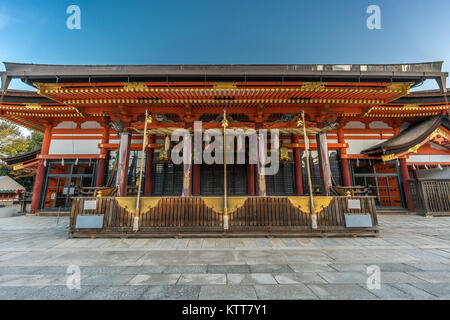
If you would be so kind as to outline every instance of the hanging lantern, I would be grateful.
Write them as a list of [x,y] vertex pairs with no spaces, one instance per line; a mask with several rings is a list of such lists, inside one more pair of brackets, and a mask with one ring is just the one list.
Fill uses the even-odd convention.
[[165,146],[161,147],[159,154],[159,161],[166,161],[166,162],[170,160],[169,154],[170,148],[170,140],[169,136],[166,136],[164,145]]
[[281,163],[285,164],[289,162],[290,160],[289,153],[289,149],[287,147],[283,146],[281,147],[280,148],[280,159]]

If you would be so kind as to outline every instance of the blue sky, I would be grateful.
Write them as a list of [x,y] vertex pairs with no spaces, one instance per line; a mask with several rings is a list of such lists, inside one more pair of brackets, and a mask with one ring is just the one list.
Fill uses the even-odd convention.
[[[226,0],[157,1],[51,0],[45,1],[23,0],[0,0],[0,61],[60,64],[253,64],[302,63],[394,63],[445,60],[444,71],[450,71],[450,25],[448,18],[450,11],[450,0],[411,1],[403,0],[390,1],[370,0],[323,1],[281,0],[276,1],[252,0]],[[81,9],[81,30],[69,30],[66,26],[66,7],[76,3]],[[369,30],[366,26],[367,15],[366,10],[371,3],[381,7],[381,30]],[[435,88],[435,83],[426,83],[421,89]],[[12,88],[28,88],[16,81]]]

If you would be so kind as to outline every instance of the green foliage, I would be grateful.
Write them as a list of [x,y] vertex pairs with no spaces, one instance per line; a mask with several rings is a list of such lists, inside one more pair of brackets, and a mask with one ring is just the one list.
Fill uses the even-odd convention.
[[9,175],[10,171],[10,170],[7,166],[3,165],[0,164],[0,176],[4,176]]
[[0,156],[4,157],[7,156],[13,156],[19,154],[28,150],[28,146],[27,139],[23,135],[18,126],[3,120],[0,123]]
[[27,139],[28,146],[28,150],[26,151],[33,151],[38,149],[41,148],[44,134],[42,132],[34,131],[33,131],[29,137]]
[[[25,137],[18,126],[3,120],[0,120],[0,157],[4,157],[15,156],[21,153],[37,150],[41,147],[43,138],[43,133],[35,131],[32,131],[30,136]],[[28,169],[13,171],[10,166],[7,166],[6,163],[0,161],[0,176],[8,175],[25,187],[27,191],[31,191],[33,187],[34,173]]]
[[32,151],[40,148],[42,144],[43,134],[40,132],[33,131],[29,137],[25,137],[18,126],[14,124],[8,122],[4,120],[0,120],[0,157],[14,156],[24,152]]

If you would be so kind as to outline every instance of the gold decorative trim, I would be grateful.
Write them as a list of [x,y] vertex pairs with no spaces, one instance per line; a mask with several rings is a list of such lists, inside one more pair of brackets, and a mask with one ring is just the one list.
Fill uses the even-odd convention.
[[281,146],[283,147],[280,147],[280,160],[282,163],[286,163],[290,161],[291,160],[289,156],[289,148],[285,146]]
[[130,92],[137,91],[148,91],[148,86],[143,82],[126,82],[121,84],[123,84],[123,89],[126,91],[132,91]]
[[238,99],[234,100],[222,99],[165,99],[155,100],[148,98],[115,99],[96,99],[73,99],[63,100],[63,104],[110,104],[114,103],[133,104],[231,104],[229,105],[238,104],[260,104],[264,103],[279,104],[317,104],[321,103],[352,104],[380,104],[385,102],[379,99],[337,99],[317,98],[303,99],[305,98],[287,99]]
[[[301,87],[289,88],[268,88],[264,87],[256,88],[236,88],[234,83],[228,83],[218,82],[211,88],[158,88],[145,86],[144,91],[146,92],[159,93],[176,93],[180,92],[199,93],[206,93],[211,94],[213,89],[232,89],[239,94],[258,92],[265,92],[269,93],[280,92],[300,92],[310,90],[309,88],[317,88],[320,82],[314,82],[306,83],[305,88]],[[35,83],[35,87],[40,86],[49,85],[47,90],[52,90],[52,93],[74,94],[83,93],[81,94],[90,93],[106,93],[123,92],[127,90],[124,88],[106,88],[102,87],[82,88],[70,88],[68,87],[62,88],[58,85],[53,83],[54,87],[49,86],[53,84],[47,84]],[[319,91],[326,92],[336,92],[343,93],[341,92],[374,93],[385,93],[398,92],[400,87],[400,86],[391,88],[389,86],[383,89],[375,88],[357,88],[353,87],[339,88],[331,88],[323,87],[328,83],[323,83]],[[121,83],[124,85],[127,83]]]
[[36,103],[31,103],[33,104],[26,104],[25,107],[26,109],[33,110],[41,110],[43,109],[41,105]]
[[410,93],[410,89],[413,84],[412,82],[394,82],[389,86],[389,90],[392,92],[401,93],[399,94],[405,95]]
[[420,110],[420,106],[417,104],[405,104],[403,107],[404,110]]
[[419,144],[418,144],[408,149],[408,153],[416,153],[418,150],[423,144],[421,143]]
[[[224,212],[224,201],[223,197],[203,197],[201,198],[207,207],[211,209],[215,212],[221,214],[225,213]],[[246,197],[228,197],[227,200],[227,206],[228,210],[227,213],[230,214],[234,212],[238,209],[242,207],[245,203],[247,201],[248,197],[244,196]]]
[[440,136],[443,137],[448,140],[449,138],[450,140],[450,135],[446,132],[440,128],[437,128],[430,136],[430,140],[436,137],[436,136]]
[[390,154],[388,155],[382,155],[381,158],[383,162],[385,162],[393,160],[397,158],[397,155],[395,154]]
[[216,82],[213,86],[214,89],[236,89],[237,87],[235,83]]
[[58,93],[60,89],[60,85],[59,84],[43,83],[33,83],[33,84],[37,89],[38,87],[38,94],[43,95],[47,94],[48,93]]
[[[120,207],[124,209],[130,214],[134,214],[136,210],[136,197],[116,197],[117,202]],[[152,208],[156,207],[161,199],[161,197],[146,197],[144,198],[140,198],[140,208],[141,208],[140,212],[144,213],[148,212]]]
[[326,83],[320,82],[304,82],[301,87],[302,91],[321,91],[326,88],[325,87]]
[[21,163],[14,165],[13,168],[14,171],[20,170],[24,168],[24,164],[22,163]]
[[[292,197],[288,197],[288,198],[292,205],[301,211],[305,213],[310,214],[311,209],[310,208],[310,198],[305,196],[300,196],[294,197],[296,196]],[[323,196],[315,196],[314,199],[314,214],[318,214],[319,213],[329,206],[331,202],[333,199],[333,197]]]

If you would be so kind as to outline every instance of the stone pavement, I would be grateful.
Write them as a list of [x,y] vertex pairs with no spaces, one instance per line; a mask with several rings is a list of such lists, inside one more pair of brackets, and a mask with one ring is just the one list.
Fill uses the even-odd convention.
[[[450,217],[428,218],[417,216],[379,216],[381,232],[379,238],[228,238],[180,239],[67,239],[68,218],[20,216],[0,219],[0,299],[446,299],[450,298]],[[381,288],[373,290],[367,288],[367,266],[376,265],[381,269]],[[81,273],[81,289],[69,290],[66,285],[69,275],[66,268],[71,265],[79,266]]]

